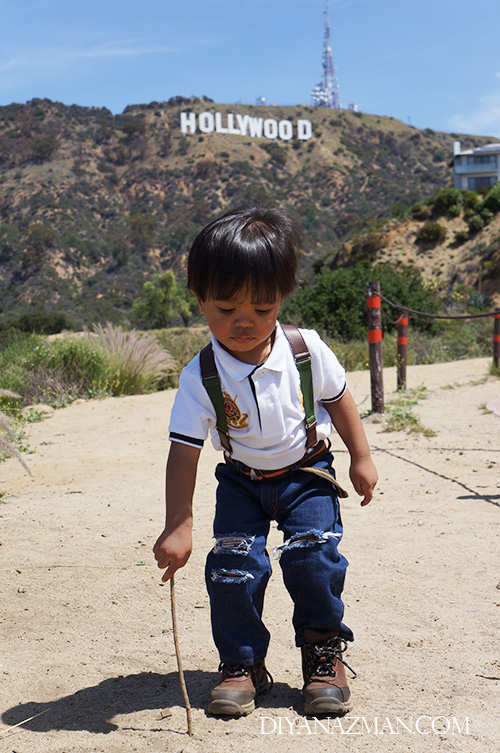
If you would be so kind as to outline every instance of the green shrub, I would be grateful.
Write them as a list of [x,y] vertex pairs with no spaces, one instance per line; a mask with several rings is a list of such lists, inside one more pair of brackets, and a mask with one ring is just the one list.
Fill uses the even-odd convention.
[[20,397],[16,408],[38,403],[45,403],[56,407],[67,404],[79,397],[87,397],[106,393],[106,389],[109,367],[104,355],[96,346],[79,338],[71,337],[50,342],[39,336],[12,329],[0,333],[0,387],[19,393]]
[[462,230],[458,231],[454,231],[454,241],[457,245],[461,245],[469,240],[469,232],[465,230]]
[[[28,474],[32,475],[30,470],[16,446],[16,441],[18,440],[13,423],[4,412],[0,410],[0,461],[7,457],[15,457],[24,467]],[[12,392],[0,389],[0,401],[4,399],[9,400],[16,400],[19,396]]]
[[423,202],[418,202],[411,207],[411,212],[413,219],[424,220],[428,219],[431,215],[431,211],[430,207]]
[[500,211],[500,182],[495,183],[487,193],[482,203],[485,208],[486,208],[495,214]]
[[484,226],[484,220],[480,214],[473,214],[469,219],[468,223],[469,231],[472,235],[476,235]]
[[[453,187],[448,187],[438,192],[434,200],[434,212],[439,215],[451,213],[452,208],[458,207],[458,215],[460,212],[460,205],[462,204],[463,198],[461,190]],[[454,214],[451,216],[459,216]]]
[[478,195],[475,191],[467,190],[462,190],[462,203],[465,210],[474,210],[478,203],[479,203],[479,199]]
[[365,235],[357,236],[353,244],[352,251],[352,258],[357,262],[372,262],[377,253],[384,248],[386,241],[385,234],[377,232],[371,231]]
[[470,296],[467,302],[468,309],[469,308],[479,312],[483,311],[487,311],[493,308],[493,301],[491,297],[482,293],[478,292],[473,292]]
[[436,245],[444,242],[446,238],[447,232],[446,228],[435,221],[426,221],[417,233],[416,238],[417,243],[428,245]]
[[485,225],[489,224],[493,218],[494,216],[493,212],[491,211],[487,208],[483,208],[480,213],[480,215],[483,220]]
[[65,329],[71,329],[72,325],[64,312],[51,312],[43,310],[39,310],[27,313],[12,322],[12,325],[24,332],[30,332],[40,334],[56,334],[61,332]]
[[[427,287],[419,271],[412,267],[398,271],[385,264],[371,266],[364,264],[358,264],[353,267],[334,270],[324,270],[314,278],[309,286],[298,291],[282,305],[281,321],[320,330],[331,336],[338,336],[344,340],[361,339],[366,336],[367,322],[366,299],[366,282],[380,280],[382,293],[396,304],[431,313],[437,312],[438,306],[436,294]],[[384,303],[383,306],[390,320],[387,326],[390,330],[394,330],[394,311]],[[416,326],[423,329],[436,330],[436,324],[429,320],[421,320]]]

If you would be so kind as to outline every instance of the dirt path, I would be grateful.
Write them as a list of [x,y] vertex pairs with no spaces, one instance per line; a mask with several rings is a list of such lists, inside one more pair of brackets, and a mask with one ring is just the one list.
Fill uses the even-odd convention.
[[[204,557],[210,547],[216,453],[208,446],[203,450],[196,496],[195,550],[187,567],[177,575],[177,597],[185,673],[193,709],[194,737],[189,739],[176,670],[167,587],[161,587],[150,549],[163,523],[163,478],[169,413],[175,392],[83,403],[61,410],[29,430],[31,481],[14,459],[0,465],[0,488],[10,494],[0,506],[1,656],[0,751],[20,753],[144,752],[225,753],[229,751],[292,752],[302,742],[308,751],[424,752],[497,753],[500,736],[498,713],[500,702],[500,570],[498,538],[500,515],[500,418],[480,408],[500,394],[500,380],[487,377],[488,359],[409,368],[409,387],[425,386],[427,397],[414,408],[424,425],[437,431],[435,437],[382,432],[384,424],[365,421],[381,478],[374,503],[362,510],[353,491],[342,507],[345,530],[342,551],[350,561],[345,597],[347,621],[357,636],[346,659],[358,672],[351,684],[355,704],[348,718],[318,725],[302,716],[300,663],[291,628],[291,606],[276,563],[264,610],[272,638],[268,665],[276,680],[274,691],[249,718],[228,721],[206,717],[204,708],[218,665],[210,633],[208,603],[203,580]],[[368,373],[349,374],[349,384],[361,411],[370,407]],[[348,456],[337,438],[334,442],[338,475],[348,485]],[[394,369],[385,373],[387,400],[395,388]],[[41,715],[8,733],[7,726]],[[272,529],[270,546],[280,543],[278,532]],[[171,708],[172,715],[158,719],[162,708]]]

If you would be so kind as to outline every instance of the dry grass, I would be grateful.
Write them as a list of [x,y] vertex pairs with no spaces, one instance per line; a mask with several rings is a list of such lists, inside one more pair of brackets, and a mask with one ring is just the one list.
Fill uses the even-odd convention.
[[104,326],[96,324],[93,333],[84,327],[85,337],[96,343],[104,352],[109,360],[110,368],[109,387],[111,394],[136,394],[149,391],[154,388],[162,375],[172,371],[176,368],[176,362],[167,350],[159,346],[155,336],[139,334],[136,330],[127,331],[108,322]]
[[[16,439],[12,426],[12,421],[0,410],[0,427],[10,440],[0,435],[0,450],[8,456],[15,457],[23,466],[29,475],[32,475],[29,467],[24,460],[21,454],[12,442]],[[9,390],[0,390],[0,397],[13,398],[19,398],[19,395]]]

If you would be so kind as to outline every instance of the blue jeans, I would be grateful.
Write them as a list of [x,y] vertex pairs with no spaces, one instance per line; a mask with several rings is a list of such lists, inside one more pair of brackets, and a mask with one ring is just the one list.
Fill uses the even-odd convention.
[[[271,573],[271,562],[265,546],[271,520],[277,520],[278,529],[283,532],[284,544],[277,548],[285,585],[294,603],[293,621],[296,645],[304,645],[303,629],[336,630],[346,640],[353,640],[353,633],[342,622],[344,607],[341,598],[348,561],[337,551],[342,534],[342,525],[335,487],[325,479],[299,469],[281,480],[251,480],[244,477],[232,466],[220,463],[215,471],[218,482],[214,530],[215,545],[208,555],[206,563],[206,581],[210,600],[213,637],[223,663],[252,665],[264,660],[268,647],[270,635],[262,620],[265,590]],[[328,453],[311,467],[323,468],[333,473],[331,466],[332,456]]]

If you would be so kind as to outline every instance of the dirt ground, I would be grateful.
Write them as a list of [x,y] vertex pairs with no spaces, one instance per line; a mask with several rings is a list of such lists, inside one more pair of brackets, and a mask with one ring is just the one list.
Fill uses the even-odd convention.
[[[358,674],[351,682],[353,709],[345,718],[317,721],[303,717],[299,652],[292,639],[291,606],[276,562],[266,598],[265,618],[272,635],[268,664],[276,686],[251,715],[237,721],[207,717],[204,706],[216,676],[218,659],[212,643],[203,573],[205,555],[210,547],[215,480],[212,472],[218,456],[208,445],[203,449],[196,494],[195,550],[187,566],[176,575],[177,612],[185,675],[192,708],[194,736],[188,737],[173,644],[169,586],[163,586],[150,549],[163,525],[163,481],[169,414],[175,392],[84,402],[61,410],[28,428],[30,479],[14,458],[0,464],[0,484],[5,496],[0,506],[1,653],[0,658],[0,751],[11,753],[152,752],[217,753],[237,752],[290,753],[303,743],[307,751],[420,752],[497,753],[499,748],[500,666],[499,636],[500,614],[500,418],[484,406],[500,397],[500,380],[488,376],[489,359],[409,368],[408,388],[426,386],[426,396],[414,409],[435,437],[384,432],[384,422],[364,421],[381,479],[373,502],[363,510],[348,480],[348,456],[339,438],[333,438],[337,472],[351,494],[343,503],[344,537],[341,550],[350,561],[345,594],[346,622],[356,634],[346,659]],[[349,374],[349,385],[361,412],[370,407],[368,372]],[[395,372],[385,370],[386,400],[394,399]],[[274,527],[270,536],[270,547],[282,542]]]

